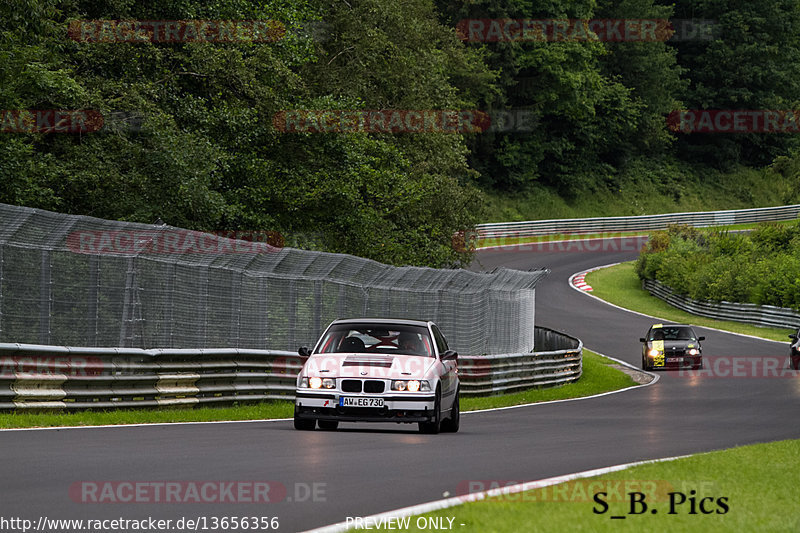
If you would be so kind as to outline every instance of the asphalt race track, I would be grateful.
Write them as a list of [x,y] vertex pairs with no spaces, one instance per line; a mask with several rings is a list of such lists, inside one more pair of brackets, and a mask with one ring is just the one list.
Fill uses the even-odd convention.
[[[688,377],[677,372],[660,372],[660,380],[651,386],[592,399],[465,415],[458,434],[418,435],[415,425],[344,424],[338,432],[298,432],[288,421],[0,432],[2,491],[0,517],[64,519],[172,519],[205,517],[208,527],[214,517],[279,517],[279,531],[301,531],[345,520],[349,516],[363,516],[458,494],[468,480],[527,481],[633,461],[679,455],[784,439],[800,438],[800,377]],[[637,246],[608,246],[546,250],[494,250],[480,253],[474,268],[491,269],[500,265],[521,269],[548,267],[552,272],[537,289],[537,323],[581,337],[587,348],[639,365],[639,340],[653,320],[616,309],[567,287],[569,275],[587,268],[635,258]],[[272,481],[269,493],[278,503],[83,503],[80,489],[108,481],[122,482],[213,481]],[[705,337],[704,356],[781,356],[786,367],[789,344],[764,341],[698,328]]]

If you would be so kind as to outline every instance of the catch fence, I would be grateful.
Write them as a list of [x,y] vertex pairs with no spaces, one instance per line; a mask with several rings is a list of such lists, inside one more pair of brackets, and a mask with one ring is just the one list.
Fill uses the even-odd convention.
[[433,320],[438,323],[453,348],[464,355],[527,353],[534,349],[534,308],[535,286],[548,270],[525,272],[502,268],[490,273],[411,267],[396,267],[353,256],[274,247],[268,235],[264,242],[250,242],[166,226],[119,222],[0,204],[0,342],[89,347],[292,350],[312,344],[331,320],[347,317],[377,317]]

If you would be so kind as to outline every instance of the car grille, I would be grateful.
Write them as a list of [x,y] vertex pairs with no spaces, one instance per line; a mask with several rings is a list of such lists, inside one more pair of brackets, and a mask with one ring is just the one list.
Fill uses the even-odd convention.
[[346,379],[342,381],[342,392],[362,392],[362,384],[361,380]]
[[385,389],[385,384],[383,381],[375,380],[365,380],[365,381],[353,379],[344,379],[341,386],[343,392],[359,392],[374,393],[383,393]]
[[371,393],[383,393],[385,389],[385,383],[382,381],[371,380],[367,380],[364,384],[364,392]]

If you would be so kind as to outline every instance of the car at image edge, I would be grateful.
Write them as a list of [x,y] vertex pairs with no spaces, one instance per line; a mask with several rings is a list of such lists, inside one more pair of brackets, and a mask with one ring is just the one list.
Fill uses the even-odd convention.
[[457,432],[460,424],[459,385],[457,364],[458,354],[449,349],[445,337],[432,321],[363,318],[336,320],[329,325],[312,350],[302,346],[298,353],[306,359],[297,379],[294,421],[294,427],[299,430],[313,430],[317,424],[320,429],[335,430],[341,422],[380,422],[417,423],[421,433]]

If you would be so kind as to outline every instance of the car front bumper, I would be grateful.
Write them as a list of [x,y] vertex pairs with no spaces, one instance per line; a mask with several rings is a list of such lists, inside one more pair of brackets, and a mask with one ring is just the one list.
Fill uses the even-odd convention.
[[[433,417],[435,404],[435,394],[352,394],[335,391],[317,392],[305,388],[296,390],[295,415],[300,418],[323,420],[381,422],[428,422]],[[338,404],[341,396],[380,398],[384,398],[384,407],[379,408],[367,407],[344,407]]]
[[[675,356],[669,357],[647,356],[649,366],[654,369],[664,368],[669,369],[675,369],[697,367],[701,367],[703,359],[701,355],[692,356],[685,355],[676,357]],[[671,361],[668,359],[678,359]]]

